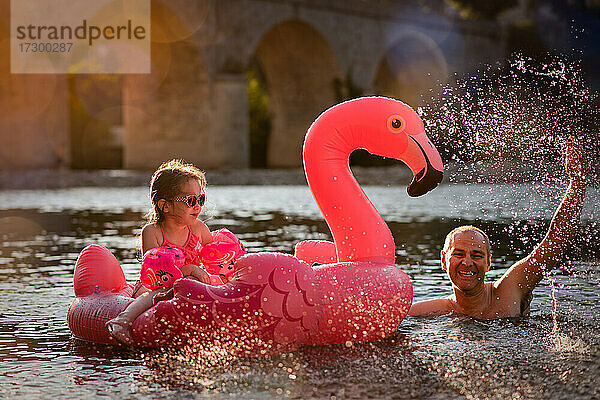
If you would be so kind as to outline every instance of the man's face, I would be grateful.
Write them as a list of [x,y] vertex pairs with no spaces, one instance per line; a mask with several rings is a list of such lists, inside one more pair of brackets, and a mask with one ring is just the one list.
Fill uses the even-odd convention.
[[442,251],[442,266],[447,272],[449,278],[455,287],[464,292],[470,292],[478,288],[483,285],[485,273],[490,269],[490,258],[484,238],[480,233],[472,231],[464,231],[455,233],[450,243],[450,245],[446,252]]

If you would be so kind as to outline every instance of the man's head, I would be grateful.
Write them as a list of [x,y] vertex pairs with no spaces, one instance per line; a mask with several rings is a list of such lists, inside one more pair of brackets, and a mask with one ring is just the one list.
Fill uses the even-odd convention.
[[462,226],[453,230],[447,235],[441,255],[442,268],[447,271],[449,277],[452,282],[454,287],[466,292],[473,290],[483,284],[485,273],[490,269],[491,259],[491,250],[489,238],[481,229],[471,226]]
[[474,226],[470,225],[464,225],[454,229],[447,234],[442,252],[446,252],[450,246],[452,242],[454,235],[461,232],[474,232],[479,234],[483,241],[485,245],[488,257],[491,257],[491,246],[489,238],[487,234],[482,230]]

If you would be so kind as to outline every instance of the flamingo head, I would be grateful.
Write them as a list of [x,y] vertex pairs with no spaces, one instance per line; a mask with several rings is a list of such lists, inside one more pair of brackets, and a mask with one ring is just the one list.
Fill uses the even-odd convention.
[[[407,190],[410,196],[415,197],[422,195],[436,187],[441,181],[443,177],[443,165],[442,160],[437,150],[426,135],[423,122],[416,112],[412,108],[400,101],[383,97],[363,97],[339,104],[325,111],[315,122],[313,126],[323,124],[329,127],[328,131],[336,133],[329,136],[328,147],[341,149],[344,158],[357,149],[364,149],[374,155],[401,160],[410,168],[414,176]],[[312,127],[307,136],[307,142],[311,133]]]

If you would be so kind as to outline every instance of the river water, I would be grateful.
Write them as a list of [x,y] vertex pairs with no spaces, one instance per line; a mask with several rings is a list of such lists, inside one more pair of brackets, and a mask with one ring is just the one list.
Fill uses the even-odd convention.
[[[460,316],[406,317],[394,336],[378,343],[311,347],[265,359],[233,359],[225,355],[199,354],[192,349],[133,350],[87,343],[72,338],[66,324],[66,311],[74,296],[72,286],[74,262],[82,248],[94,242],[110,248],[121,262],[128,280],[135,281],[140,270],[136,248],[143,216],[149,204],[146,187],[129,188],[84,188],[53,190],[0,191],[0,398],[130,398],[240,399],[273,398],[360,399],[368,398],[427,399],[549,399],[600,398],[600,209],[597,190],[589,188],[579,234],[562,263],[535,289],[530,317],[482,322]],[[368,186],[364,189],[389,225],[396,240],[396,263],[411,276],[416,300],[450,294],[450,285],[439,265],[439,253],[446,232],[461,224],[473,223],[487,230],[493,243],[493,267],[487,279],[498,279],[512,263],[526,254],[543,235],[563,192],[561,187],[533,184],[507,185],[478,185],[446,184],[418,199],[408,198],[405,187]],[[204,218],[211,229],[227,227],[242,239],[249,251],[270,250],[291,253],[296,242],[306,239],[329,239],[328,229],[305,186],[210,186]]]

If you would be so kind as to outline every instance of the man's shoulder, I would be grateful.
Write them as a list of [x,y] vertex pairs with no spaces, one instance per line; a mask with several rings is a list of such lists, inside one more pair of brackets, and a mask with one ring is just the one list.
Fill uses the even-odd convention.
[[492,303],[487,313],[495,318],[516,317],[528,314],[529,304],[532,298],[532,291],[523,293],[519,284],[501,279],[493,283],[491,294]]
[[428,300],[420,301],[412,304],[408,314],[411,315],[421,315],[428,314],[433,312],[446,311],[453,311],[452,302],[447,298],[437,298]]
[[526,293],[523,290],[526,284],[526,277],[522,276],[519,266],[519,262],[513,265],[509,270],[498,279],[491,284],[491,290],[493,301],[508,302],[520,301]]

